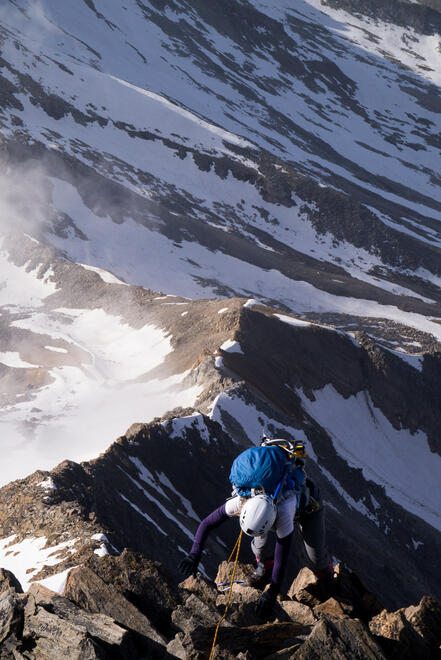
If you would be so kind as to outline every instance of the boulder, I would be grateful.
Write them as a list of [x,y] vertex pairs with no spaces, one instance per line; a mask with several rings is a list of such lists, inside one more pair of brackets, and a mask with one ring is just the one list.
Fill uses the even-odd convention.
[[441,643],[441,605],[432,597],[428,596],[424,596],[421,600],[418,606],[411,606],[404,609],[404,615],[415,630],[424,640],[427,645],[432,649],[440,651]]
[[320,604],[314,607],[314,611],[315,615],[319,618],[324,614],[330,617],[339,619],[348,617],[354,609],[352,605],[344,602],[340,602],[332,597]]
[[425,653],[424,646],[415,631],[409,623],[401,610],[394,612],[388,612],[384,609],[380,614],[376,615],[369,623],[369,629],[390,659],[409,660],[416,658],[425,658],[429,660],[430,656]]
[[[264,658],[280,649],[292,646],[300,641],[298,635],[303,631],[303,626],[292,622],[284,623],[269,623],[239,628],[220,626],[216,644],[216,658],[236,658],[239,652],[248,652],[254,659]],[[212,646],[215,632],[215,626],[200,627],[191,632],[186,634],[182,641],[188,660],[201,660],[208,657]]]
[[311,608],[303,603],[290,600],[285,600],[280,602],[281,607],[291,621],[307,626],[313,626],[316,622],[317,618]]
[[179,588],[185,592],[193,593],[206,603],[215,606],[218,595],[218,592],[214,583],[208,580],[199,573],[195,576],[191,576],[179,584]]
[[24,593],[20,583],[12,572],[6,569],[0,568],[0,595],[4,591],[11,588],[17,592],[15,593]]
[[[216,585],[230,583],[234,566],[234,562],[223,561],[219,566],[215,581]],[[236,567],[235,576],[235,580],[246,582],[247,578],[250,576],[254,569],[253,564],[245,564],[238,562]]]
[[137,633],[137,644],[143,652],[149,652],[152,657],[158,657],[167,644],[167,640],[157,632],[147,617],[141,612],[111,584],[107,584],[87,566],[82,566],[70,571],[67,578],[63,595],[90,613],[106,614],[119,624]]
[[181,632],[176,634],[175,638],[168,643],[167,648],[167,652],[173,657],[178,658],[182,660],[187,660],[187,654],[183,645],[182,641],[184,637],[184,633]]
[[[233,583],[231,591],[230,602],[255,603],[262,593],[262,591],[249,586],[235,583]],[[229,592],[229,588],[227,590],[219,594],[216,600],[216,604],[219,606],[227,602]]]
[[360,621],[347,618],[338,620],[324,616],[315,626],[311,633],[301,647],[297,649],[291,657],[296,660],[321,660],[325,659],[340,660],[356,659],[365,660],[386,660],[386,657],[378,644],[370,634],[367,628]]
[[23,625],[23,600],[12,587],[3,590],[0,594],[0,657],[8,657],[7,653],[12,652],[17,646]]
[[44,660],[57,660],[64,657],[74,660],[82,660],[107,657],[124,660],[136,657],[130,632],[121,627],[106,615],[85,612],[65,598],[34,582],[28,591],[24,614],[23,640],[32,644],[35,657]]
[[[199,597],[194,594],[190,594],[183,605],[178,606],[172,613],[172,621],[176,627],[185,632],[191,632],[199,626],[215,624],[219,621],[221,615],[214,607],[203,602]],[[227,622],[225,625],[229,625]]]
[[133,552],[126,549],[118,556],[107,555],[101,558],[94,554],[85,564],[89,568],[105,582],[112,585],[148,618],[159,632],[165,635],[170,635],[171,612],[182,601],[175,581],[161,563],[150,560],[140,553]]
[[388,612],[384,610],[369,622],[370,631],[375,635],[389,657],[404,660],[412,660],[416,658],[423,660],[430,660],[441,657],[440,647],[441,643],[441,607],[434,598],[424,596],[419,605],[407,607],[394,612]]
[[300,571],[288,590],[288,596],[292,599],[312,607],[319,605],[322,599],[321,596],[321,590],[318,579],[311,570],[304,566]]
[[300,647],[302,643],[298,643],[294,645],[280,650],[276,652],[269,655],[265,660],[291,660],[294,654]]
[[[229,604],[227,615],[227,620],[237,626],[250,626],[262,623],[262,619],[255,614],[255,605],[262,592],[254,588],[238,584],[233,584]],[[216,604],[219,611],[223,615],[228,600],[229,590],[217,596]],[[276,603],[275,610],[275,614],[280,609]]]

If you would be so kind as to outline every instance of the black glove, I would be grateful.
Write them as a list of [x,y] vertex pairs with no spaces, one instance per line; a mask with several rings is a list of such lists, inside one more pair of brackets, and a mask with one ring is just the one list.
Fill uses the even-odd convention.
[[276,602],[277,597],[279,589],[275,585],[271,584],[269,588],[263,593],[257,601],[255,605],[255,614],[260,617],[265,617],[270,615]]
[[198,557],[194,553],[190,553],[179,563],[179,570],[182,575],[187,578],[191,575],[195,575],[199,561]]

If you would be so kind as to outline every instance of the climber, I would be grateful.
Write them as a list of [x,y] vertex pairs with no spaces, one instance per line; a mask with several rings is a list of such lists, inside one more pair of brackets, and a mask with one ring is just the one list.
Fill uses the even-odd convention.
[[[333,588],[333,567],[326,547],[323,505],[318,487],[305,475],[303,459],[306,455],[303,442],[294,444],[286,440],[264,438],[260,446],[247,449],[236,458],[231,469],[230,480],[233,485],[233,497],[209,515],[200,523],[190,552],[179,564],[180,572],[186,577],[196,573],[205,541],[209,533],[231,517],[239,516],[241,530],[252,538],[251,546],[256,559],[256,568],[248,579],[248,585],[261,589],[270,582],[269,588],[262,593],[255,606],[256,615],[264,617],[270,614],[280,590],[293,534],[294,522],[298,522],[310,566],[318,579],[322,593],[331,595]],[[276,533],[275,549],[272,558],[265,551],[270,530]]]

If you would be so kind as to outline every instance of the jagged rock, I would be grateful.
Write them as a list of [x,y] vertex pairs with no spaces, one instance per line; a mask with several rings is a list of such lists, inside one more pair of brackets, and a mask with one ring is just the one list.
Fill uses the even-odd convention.
[[[230,658],[236,658],[239,651],[249,652],[253,658],[265,658],[279,649],[294,645],[298,641],[298,635],[304,630],[302,625],[292,623],[270,623],[240,628],[234,627],[220,627],[216,645],[221,653],[215,657]],[[187,653],[188,660],[201,660],[209,655],[215,632],[215,626],[200,627],[185,635],[182,643]]]
[[311,607],[318,605],[321,601],[320,593],[321,593],[319,582],[317,578],[311,570],[306,567],[301,569],[288,591],[288,596],[292,599],[305,604]]
[[386,657],[380,647],[360,621],[347,618],[338,621],[324,616],[314,627],[310,635],[304,643],[291,657],[296,660],[346,660],[350,659],[371,660],[386,660]]
[[325,614],[338,619],[343,618],[347,618],[354,609],[352,605],[348,603],[340,602],[334,598],[331,597],[323,603],[320,604],[314,607],[314,613],[319,617]]
[[34,657],[40,660],[58,660],[64,657],[74,660],[86,660],[107,657],[124,660],[136,657],[132,640],[131,633],[115,623],[111,618],[103,614],[93,614],[86,612],[65,598],[36,583],[30,586],[24,611],[24,620],[23,637],[25,641],[32,644]]
[[[223,583],[230,582],[234,566],[234,562],[230,562],[224,561],[219,565],[217,574],[215,580],[216,585]],[[254,568],[252,564],[245,564],[238,562],[236,567],[235,576],[235,580],[246,581],[247,577],[253,572]]]
[[[239,626],[249,626],[261,623],[261,619],[255,614],[255,605],[261,594],[259,590],[239,584],[233,584],[230,597],[227,618],[233,624]],[[219,610],[223,614],[228,598],[228,590],[217,597],[216,604]]]
[[[341,564],[338,564],[335,569],[334,599],[347,606],[351,605],[355,615],[366,621],[383,609],[383,607],[376,597],[366,589],[359,578]],[[320,582],[309,568],[303,567],[288,590],[288,596],[294,600],[314,608],[328,600],[328,596],[323,590]]]
[[137,640],[137,645],[152,657],[162,657],[162,653],[168,641],[155,630],[148,618],[143,614],[112,585],[105,582],[88,567],[82,566],[69,572],[63,595],[91,613],[96,613],[108,615],[119,624],[136,632],[140,636]]
[[282,649],[268,656],[265,660],[290,660],[295,652],[301,646],[301,642],[287,648]]
[[6,569],[0,569],[0,658],[9,658],[18,657],[18,647],[23,625],[23,614],[24,604],[22,595],[22,587],[12,572]]
[[340,563],[335,567],[334,571],[336,582],[336,598],[340,601],[353,604],[354,609],[354,615],[366,622],[385,608],[377,597],[366,589],[358,576]]
[[[190,632],[200,626],[213,624],[217,624],[220,617],[219,613],[214,607],[203,602],[199,597],[194,594],[190,594],[183,605],[178,606],[172,613],[172,622],[180,629],[185,632]],[[226,622],[225,625],[231,625]]]
[[292,621],[296,622],[305,626],[313,626],[316,622],[317,618],[311,608],[303,603],[290,600],[285,600],[280,602],[280,605],[284,611]]
[[175,638],[168,643],[167,648],[167,652],[172,656],[178,658],[182,660],[187,660],[187,654],[183,645],[182,641],[184,637],[184,633],[181,632],[176,634]]
[[404,660],[410,660],[415,657],[429,660],[430,656],[427,656],[424,652],[424,647],[415,631],[409,623],[401,610],[391,613],[384,610],[369,622],[369,628],[372,634],[376,636],[379,643],[387,654],[388,658]]
[[150,560],[140,553],[136,553],[125,549],[120,556],[109,556],[99,557],[95,555],[89,559],[86,565],[106,583],[110,584],[146,616],[160,633],[168,635],[171,621],[171,611],[181,603],[181,597],[173,579],[161,563]]
[[432,597],[428,596],[424,596],[421,600],[418,606],[412,606],[408,607],[403,611],[406,618],[413,627],[424,639],[429,646],[434,649],[440,649],[441,645],[441,605]]
[[436,600],[430,597],[424,597],[418,606],[413,606],[393,612],[388,612],[384,610],[369,622],[370,631],[377,636],[379,642],[385,650],[390,658],[404,660],[411,660],[415,658],[430,660],[441,657],[440,647],[441,641],[441,609]]
[[13,573],[6,569],[0,568],[0,595],[4,591],[10,588],[14,589],[18,593],[24,593],[20,583]]
[[179,588],[188,592],[193,593],[201,598],[204,602],[212,605],[216,605],[216,600],[218,596],[218,592],[213,582],[208,580],[199,573],[195,576],[191,576],[179,584]]
[[24,632],[27,642],[32,644],[33,657],[42,660],[59,660],[59,658],[68,658],[72,660],[91,660],[103,658],[103,652],[90,636],[85,628],[79,628],[69,622],[65,621],[41,608],[38,613],[30,618],[29,625],[25,627]]
[[[235,584],[233,584],[229,601],[232,604],[254,604],[261,595],[261,591],[258,590],[251,587]],[[216,600],[216,606],[221,607],[226,604],[229,596],[229,590],[221,594],[219,594]]]
[[9,588],[2,591],[0,595],[0,657],[8,657],[7,653],[17,645],[17,641],[20,635],[23,624],[23,600],[17,594],[13,588]]

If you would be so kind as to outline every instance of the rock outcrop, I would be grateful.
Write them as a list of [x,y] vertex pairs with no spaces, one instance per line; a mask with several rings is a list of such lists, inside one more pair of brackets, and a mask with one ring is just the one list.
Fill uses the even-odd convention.
[[[303,660],[357,658],[377,660],[423,658],[427,660],[440,657],[441,631],[441,607],[434,598],[424,597],[418,605],[391,612],[385,611],[352,572],[338,564],[331,596],[321,592],[315,576],[306,568],[301,571],[286,594],[280,594],[271,616],[264,620],[255,615],[254,605],[261,592],[247,586],[243,579],[249,571],[249,565],[239,564],[237,576],[229,598],[227,581],[232,567],[225,562],[221,565],[215,582],[211,582],[199,574],[184,581],[178,585],[160,563],[149,560],[141,554],[125,550],[119,557],[95,557],[70,572],[61,595],[35,582],[25,594],[15,577],[8,571],[0,571],[0,658],[36,660],[57,660],[64,657],[75,660],[109,659],[180,658],[184,660],[201,660],[210,654],[218,621],[228,609],[219,629],[213,657],[225,660],[292,659]],[[312,597],[306,605],[307,593]]]

